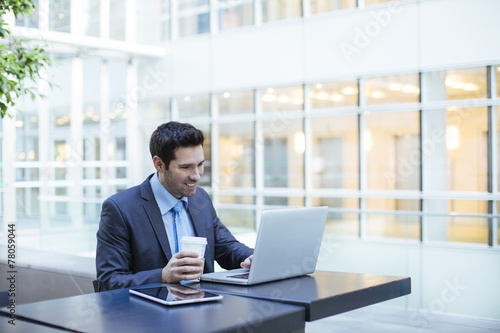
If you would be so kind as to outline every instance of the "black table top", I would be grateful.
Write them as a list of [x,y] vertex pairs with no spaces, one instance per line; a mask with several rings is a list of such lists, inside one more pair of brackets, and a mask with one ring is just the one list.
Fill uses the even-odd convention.
[[[305,313],[302,307],[231,295],[224,295],[223,300],[203,303],[172,306],[166,306],[129,294],[128,289],[120,289],[111,291],[65,298],[16,306],[16,316],[20,319],[26,318],[69,330],[85,332],[199,332],[244,332],[248,331],[269,332],[287,332],[304,329],[305,323]],[[5,317],[5,309],[0,309]]]
[[192,286],[208,291],[250,297],[303,306],[306,310],[306,320],[311,321],[381,302],[406,295],[411,293],[411,281],[409,277],[402,277],[368,274],[325,271],[317,271],[312,274],[294,278],[249,286],[243,286],[209,282],[202,282]]
[[8,321],[12,319],[2,314],[0,316],[0,332],[5,333],[63,333],[67,331],[31,322],[17,318],[14,320],[15,325],[10,324]]

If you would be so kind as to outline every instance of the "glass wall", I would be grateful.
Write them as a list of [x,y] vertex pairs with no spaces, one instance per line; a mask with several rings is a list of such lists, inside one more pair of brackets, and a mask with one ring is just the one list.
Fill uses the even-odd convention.
[[[310,161],[311,171],[313,175],[312,182],[313,188],[348,189],[354,190],[359,188],[359,147],[358,114],[348,114],[346,115],[337,115],[311,118],[312,140],[312,160]],[[337,207],[342,207],[342,205],[333,205]]]
[[82,0],[82,13],[83,29],[84,35],[89,36],[96,37],[100,37],[101,31],[101,0]]
[[357,0],[311,0],[310,2],[311,10],[311,14],[315,14],[333,11],[335,10],[351,8],[355,8],[357,4]]
[[49,0],[49,30],[69,33],[71,28],[71,0]]
[[109,6],[110,4],[109,13],[109,38],[111,39],[125,41],[126,35],[126,2],[119,0],[109,0]]
[[262,14],[262,22],[269,22],[286,19],[300,17],[302,14],[302,0],[261,0]]
[[318,109],[338,107],[354,107],[358,105],[358,82],[354,81],[336,82],[331,82],[317,83],[309,85],[309,96],[311,104],[311,108],[314,110]]
[[254,4],[252,0],[242,0],[238,1],[226,0],[218,0],[218,16],[219,20],[218,25],[219,30],[227,30],[250,25],[254,24]]
[[177,16],[178,14],[178,33],[179,37],[185,37],[198,34],[208,33],[210,30],[210,20],[209,18],[210,0],[185,0],[183,1],[178,1]]
[[[254,149],[254,132],[255,124],[252,122],[244,122],[240,123],[229,123],[219,124],[219,159],[218,163],[219,167],[219,180],[217,185],[222,189],[226,189],[243,188],[250,189],[255,186],[255,177],[254,172],[255,168]],[[241,197],[235,197],[236,203]]]

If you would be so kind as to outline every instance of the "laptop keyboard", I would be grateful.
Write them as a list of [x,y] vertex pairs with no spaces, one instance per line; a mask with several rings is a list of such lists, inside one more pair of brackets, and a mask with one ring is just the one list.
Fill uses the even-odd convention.
[[241,273],[243,274],[230,275],[226,277],[233,278],[248,279],[249,275],[249,273]]

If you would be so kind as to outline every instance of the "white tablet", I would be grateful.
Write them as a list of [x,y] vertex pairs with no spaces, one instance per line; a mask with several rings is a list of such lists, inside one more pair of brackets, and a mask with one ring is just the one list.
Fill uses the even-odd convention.
[[157,287],[137,288],[137,287],[129,289],[130,294],[142,297],[149,300],[157,302],[164,305],[177,305],[221,300],[224,296],[181,285],[162,285],[164,286]]

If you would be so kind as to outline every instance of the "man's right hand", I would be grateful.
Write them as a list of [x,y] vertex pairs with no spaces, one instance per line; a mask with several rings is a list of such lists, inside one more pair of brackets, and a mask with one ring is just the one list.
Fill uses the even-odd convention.
[[200,278],[203,272],[204,262],[204,258],[199,258],[197,253],[192,251],[180,251],[173,256],[168,263],[162,270],[162,283],[177,283],[182,280],[192,280]]

